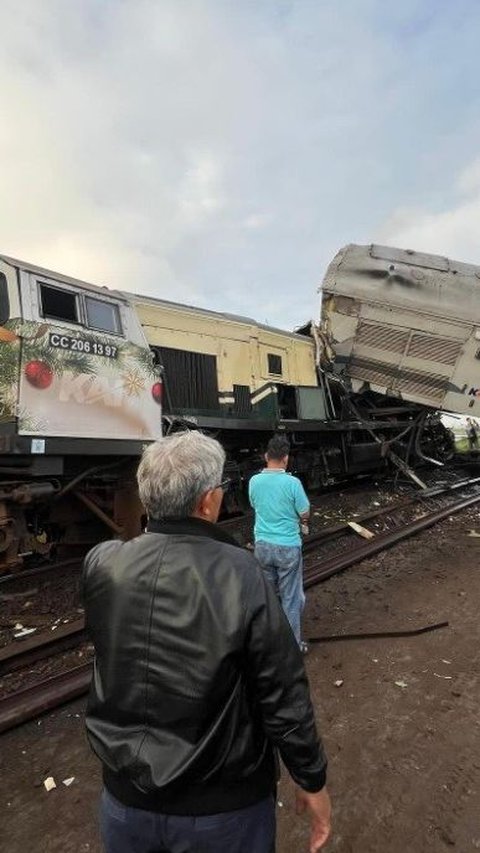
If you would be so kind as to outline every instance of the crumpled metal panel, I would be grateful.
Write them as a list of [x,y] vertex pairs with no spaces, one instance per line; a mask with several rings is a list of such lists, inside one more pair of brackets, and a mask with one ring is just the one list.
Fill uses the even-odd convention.
[[[387,305],[392,310],[399,308],[434,317],[480,325],[480,267],[450,260],[439,256],[375,245],[361,246],[352,244],[340,249],[328,268],[321,288],[326,298],[329,294],[350,298],[356,301]],[[417,330],[421,327],[421,318]]]

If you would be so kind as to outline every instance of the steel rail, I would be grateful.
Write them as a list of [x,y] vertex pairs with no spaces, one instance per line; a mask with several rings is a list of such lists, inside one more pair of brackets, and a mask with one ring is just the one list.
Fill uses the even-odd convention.
[[[28,569],[21,569],[0,575],[0,586],[23,579],[40,577],[52,573],[68,570],[80,565],[83,560],[74,557],[60,562],[48,563]],[[404,498],[405,505],[446,492],[465,487],[480,482],[480,477],[465,480],[446,486],[434,486],[421,493]],[[321,531],[305,540],[304,544],[308,548],[310,544],[320,540],[346,526],[347,525],[334,525]],[[224,520],[218,523],[223,527],[235,526],[247,521],[251,522],[253,515],[250,511],[244,515]],[[386,513],[386,509],[381,508],[374,514],[368,514],[356,517],[361,521]],[[399,507],[402,502],[398,502],[389,506],[388,511]],[[352,486],[352,490],[362,486],[356,482]],[[322,495],[319,503],[312,504],[312,506],[321,506]],[[83,547],[87,547],[86,543],[75,543]]]
[[[56,676],[51,677],[36,685],[13,694],[0,701],[0,733],[7,730],[86,693],[89,686],[93,669],[90,662]],[[480,501],[480,493],[436,511],[389,533],[379,535],[373,540],[362,544],[346,553],[319,562],[305,573],[304,584],[305,588],[309,588],[333,575],[434,525],[445,518]],[[472,484],[480,478],[476,480],[454,485],[446,491]]]
[[57,563],[50,563],[24,570],[20,569],[16,572],[0,575],[0,585],[21,580],[25,578],[32,578],[53,572],[67,570],[75,566],[79,566],[82,560],[78,558],[73,558]]
[[41,714],[51,710],[86,693],[89,687],[92,674],[92,664],[88,663],[77,667],[59,675],[53,676],[34,686],[13,693],[0,701],[0,734],[29,720]]
[[[390,504],[375,510],[354,516],[356,522],[368,521],[382,516],[392,514],[399,510],[416,503],[423,503],[428,498],[440,496],[461,488],[466,488],[480,483],[480,477],[444,486],[435,486],[423,492],[408,496],[395,503]],[[352,532],[348,522],[341,522],[324,528],[304,540],[303,547],[303,552],[308,553],[315,548],[316,545],[324,539],[333,537],[335,534],[344,532],[348,533]]]
[[82,642],[86,638],[84,617],[69,623],[59,625],[54,632],[50,628],[48,632],[37,636],[31,636],[22,640],[15,641],[0,649],[0,676],[31,665],[54,654],[56,654]]
[[[65,625],[59,625],[54,634],[50,632],[11,643],[7,646],[0,649],[0,676],[30,665],[51,655],[56,654],[82,642],[85,638],[85,622],[83,617]],[[417,496],[410,496],[396,503],[356,516],[357,521],[364,521],[385,515],[391,514],[418,501],[422,502],[424,494]],[[304,542],[304,552],[310,551],[320,541],[334,537],[338,533],[352,533],[351,529],[346,522],[325,528]],[[451,491],[450,487],[439,492],[436,488],[436,493]],[[306,577],[310,577],[311,569],[306,571]],[[451,488],[457,488],[461,484],[456,484]]]
[[307,589],[357,563],[393,546],[399,542],[408,538],[434,525],[445,518],[458,512],[480,501],[480,494],[471,497],[450,505],[388,533],[379,535],[369,542],[361,544],[349,551],[320,561],[304,572],[304,588]]

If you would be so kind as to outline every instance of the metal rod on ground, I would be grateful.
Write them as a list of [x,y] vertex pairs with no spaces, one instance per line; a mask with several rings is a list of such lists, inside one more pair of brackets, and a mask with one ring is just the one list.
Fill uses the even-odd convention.
[[328,642],[346,641],[385,638],[393,638],[412,637],[417,636],[449,626],[449,621],[441,621],[443,622],[433,624],[416,629],[359,633],[349,633],[338,635],[327,635],[312,637],[308,638],[308,643],[312,644]]

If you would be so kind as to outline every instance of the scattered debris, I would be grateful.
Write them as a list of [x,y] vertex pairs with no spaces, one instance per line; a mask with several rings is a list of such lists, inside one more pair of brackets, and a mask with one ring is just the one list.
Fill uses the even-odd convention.
[[48,792],[56,788],[56,784],[54,779],[51,775],[45,779],[43,784],[47,792]]
[[75,778],[76,777],[69,777],[69,778],[62,780],[62,784],[68,787],[74,782]]
[[277,801],[277,804],[279,808],[283,808],[283,802],[279,801]]
[[405,688],[408,686],[406,682],[402,680],[398,680],[394,682],[396,686],[400,687],[401,688]]
[[334,686],[338,688],[342,686],[344,682],[342,679],[338,679],[334,682]]
[[15,640],[21,639],[37,631],[37,628],[25,628],[23,627],[15,633],[13,634]]
[[451,665],[451,661],[446,659],[442,659],[442,663],[449,665]]
[[359,535],[363,538],[369,540],[374,538],[374,534],[369,530],[356,522],[348,521],[347,523],[350,528]]
[[471,538],[480,538],[480,533],[473,529],[472,529],[468,532],[467,536]]
[[439,674],[435,672],[434,671],[434,676],[445,679],[450,680],[453,678],[452,676]]

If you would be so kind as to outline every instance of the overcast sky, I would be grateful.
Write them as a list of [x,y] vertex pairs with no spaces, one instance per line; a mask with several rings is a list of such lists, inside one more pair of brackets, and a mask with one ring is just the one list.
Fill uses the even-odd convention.
[[468,0],[187,0],[0,0],[0,251],[92,282],[250,316],[288,329],[318,314],[317,286],[337,249],[349,242],[378,242],[447,254],[456,259],[480,263],[480,3]]

